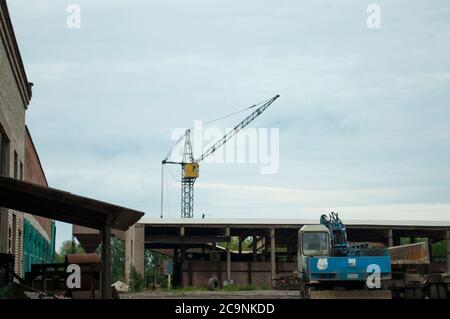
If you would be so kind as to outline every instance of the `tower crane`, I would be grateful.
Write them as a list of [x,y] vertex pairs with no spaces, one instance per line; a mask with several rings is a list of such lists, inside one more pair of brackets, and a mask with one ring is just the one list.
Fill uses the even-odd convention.
[[[245,109],[251,109],[257,107],[256,109],[238,124],[225,135],[210,147],[200,156],[198,158],[194,158],[192,149],[191,138],[191,129],[187,129],[184,135],[179,139],[175,145],[162,161],[162,165],[169,164],[174,164],[181,165],[181,218],[194,218],[194,185],[195,181],[199,176],[199,163],[212,154],[240,131],[248,125],[267,109],[275,100],[279,98],[279,94],[273,97],[261,103],[253,105]],[[184,147],[182,162],[168,161],[172,151],[184,138]],[[163,213],[163,191],[161,188],[161,218]],[[161,182],[163,178],[163,169],[162,173]]]

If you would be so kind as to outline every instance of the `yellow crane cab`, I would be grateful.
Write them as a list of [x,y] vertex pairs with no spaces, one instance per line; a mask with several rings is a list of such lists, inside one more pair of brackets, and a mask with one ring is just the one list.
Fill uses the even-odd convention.
[[199,175],[199,164],[197,163],[185,163],[184,166],[184,178],[197,178]]

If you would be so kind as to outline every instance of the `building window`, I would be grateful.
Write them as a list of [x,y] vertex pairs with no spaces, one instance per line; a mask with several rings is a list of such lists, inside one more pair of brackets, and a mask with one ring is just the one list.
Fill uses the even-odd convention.
[[17,218],[16,214],[13,214],[12,229],[12,253],[15,257],[16,253],[16,246],[17,236],[16,238],[17,230]]
[[18,177],[18,155],[16,151],[14,151],[14,178],[17,179]]
[[24,163],[20,162],[20,168],[19,172],[20,180],[23,180],[24,178],[23,164]]
[[12,249],[12,231],[11,227],[8,227],[8,253],[11,253]]

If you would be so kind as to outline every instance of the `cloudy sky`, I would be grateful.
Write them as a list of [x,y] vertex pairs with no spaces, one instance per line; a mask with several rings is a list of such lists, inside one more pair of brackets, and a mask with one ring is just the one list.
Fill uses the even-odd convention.
[[[450,4],[446,1],[361,1],[296,1],[130,0],[9,0],[9,7],[28,77],[34,84],[32,101],[26,118],[46,173],[50,186],[145,211],[147,217],[158,217],[160,212],[160,161],[175,142],[170,139],[174,129],[194,126],[194,120],[207,121],[278,94],[281,98],[253,123],[252,128],[279,128],[279,170],[274,174],[263,175],[258,164],[206,163],[201,166],[201,176],[196,183],[195,214],[206,214],[207,218],[318,218],[321,212],[339,211],[344,219],[360,218],[450,220],[450,18]],[[179,166],[166,168],[165,217],[179,217]],[[81,9],[81,29],[67,28],[67,5],[77,3]],[[381,7],[381,28],[370,29],[367,25],[367,8],[373,2]],[[213,124],[219,129],[233,127],[246,113]],[[70,226],[58,222],[58,243],[70,237]]]

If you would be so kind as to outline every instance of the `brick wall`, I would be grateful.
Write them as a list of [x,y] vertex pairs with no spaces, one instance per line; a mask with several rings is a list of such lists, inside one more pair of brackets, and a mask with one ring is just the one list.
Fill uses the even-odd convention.
[[[31,95],[14,34],[5,1],[0,1],[0,130],[7,140],[5,156],[5,176],[21,178],[21,168],[24,162],[25,112]],[[15,270],[17,274],[22,275],[23,263],[23,213],[8,209],[1,209],[0,220],[0,251],[15,254]]]
[[[183,263],[183,282],[185,286],[190,286],[198,288],[207,288],[209,279],[213,277],[219,278],[223,281],[226,280],[226,262],[220,261],[221,262],[189,260]],[[231,278],[235,286],[242,286],[250,284],[256,287],[270,287],[272,283],[271,276],[271,262],[231,262]],[[290,274],[296,270],[296,263],[282,262],[277,262],[276,264],[277,274]]]
[[[44,186],[48,186],[48,184],[36,150],[28,128],[26,128],[25,133],[25,145],[24,143],[25,151],[24,181],[33,183]],[[33,216],[39,223],[47,234],[49,238],[51,238],[52,220],[44,217],[38,216]]]

